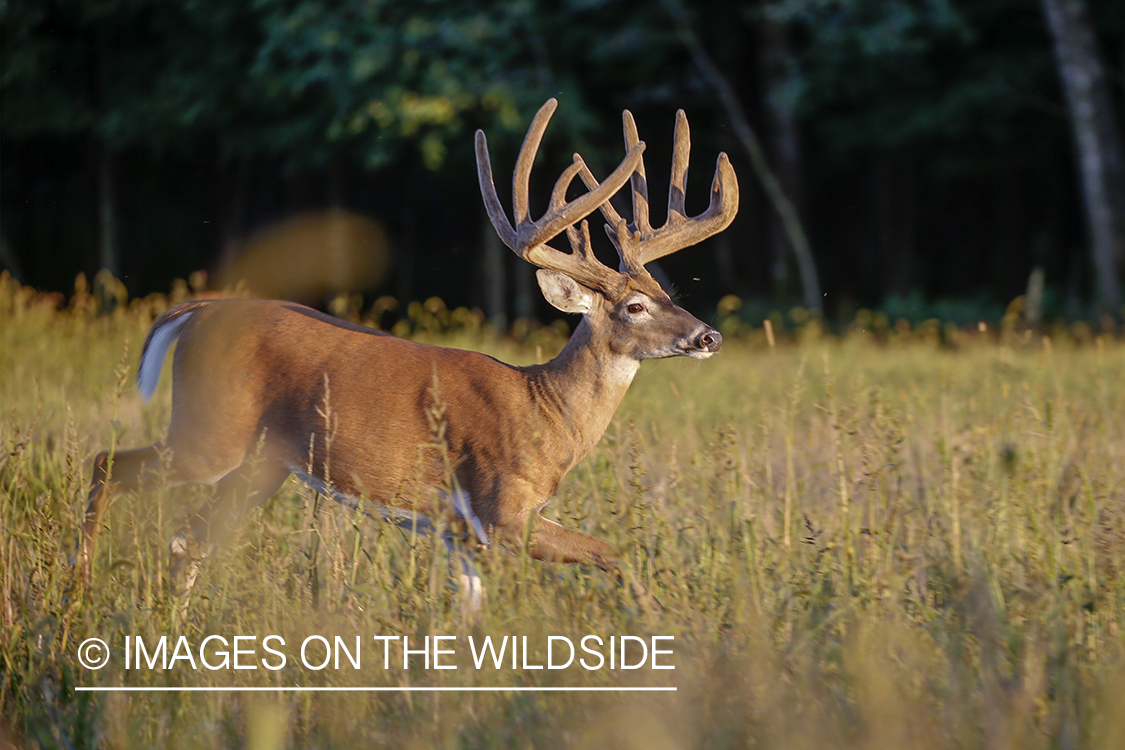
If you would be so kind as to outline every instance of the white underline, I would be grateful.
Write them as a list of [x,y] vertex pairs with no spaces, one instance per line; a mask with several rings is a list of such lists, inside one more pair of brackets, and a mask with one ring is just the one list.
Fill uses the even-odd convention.
[[424,687],[420,686],[398,687],[306,687],[299,686],[279,687],[238,687],[226,686],[204,687],[177,687],[161,686],[145,687],[123,686],[77,686],[73,689],[77,692],[666,692],[679,690],[676,686],[660,687],[562,687],[540,686],[514,687]]

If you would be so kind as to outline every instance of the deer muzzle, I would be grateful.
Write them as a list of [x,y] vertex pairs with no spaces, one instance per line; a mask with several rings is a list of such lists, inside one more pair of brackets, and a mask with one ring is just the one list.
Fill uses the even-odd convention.
[[722,335],[716,330],[706,326],[702,331],[695,335],[691,340],[690,346],[683,353],[690,357],[700,359],[708,358],[719,350],[722,344]]

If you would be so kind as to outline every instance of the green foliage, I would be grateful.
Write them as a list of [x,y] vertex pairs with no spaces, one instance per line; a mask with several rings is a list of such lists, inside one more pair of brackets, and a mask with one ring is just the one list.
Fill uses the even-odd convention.
[[3,128],[7,137],[86,134],[100,136],[115,149],[138,146],[160,152],[168,148],[193,149],[213,139],[226,154],[274,155],[292,167],[325,164],[330,158],[347,155],[372,168],[385,165],[408,147],[416,149],[427,167],[441,166],[450,140],[465,141],[466,121],[516,131],[522,110],[546,97],[533,81],[526,33],[532,6],[523,2],[494,3],[486,7],[463,0],[322,2],[273,0],[236,4],[213,0],[168,3],[157,0],[110,0],[96,4],[64,3],[48,5],[17,0],[3,5]]
[[1042,155],[1043,132],[1059,131],[1061,125],[1045,101],[1057,86],[1050,46],[1036,8],[1016,9],[1002,0],[959,2],[952,0],[784,0],[765,11],[774,19],[792,25],[802,34],[785,99],[811,123],[831,153],[841,156],[933,150],[952,168],[992,163],[998,147],[1006,157],[1023,153],[1028,160]]
[[[92,455],[111,441],[141,445],[164,430],[170,406],[168,378],[146,408],[126,385],[146,327],[169,300],[151,297],[97,316],[96,302],[83,287],[68,306],[0,279],[0,403],[4,404],[0,487],[0,730],[30,747],[526,747],[714,747],[1117,748],[1125,730],[1125,494],[1125,396],[1119,387],[1125,348],[1113,339],[1035,343],[967,337],[958,349],[942,348],[924,331],[877,342],[864,331],[765,348],[751,334],[731,340],[712,361],[646,363],[602,442],[567,478],[547,514],[616,544],[668,611],[653,619],[596,571],[535,563],[493,550],[480,561],[489,596],[480,622],[466,621],[448,584],[442,543],[317,504],[312,493],[292,482],[255,514],[240,537],[207,562],[182,618],[165,582],[167,537],[208,494],[206,488],[153,489],[114,502],[98,545],[93,587],[73,589],[67,562],[82,514]],[[119,660],[98,673],[79,668],[74,650],[86,637],[185,635],[194,642],[210,634],[281,634],[290,645],[309,635],[519,635],[541,644],[547,635],[674,634],[676,669],[640,680],[678,686],[677,693],[637,695],[105,694],[75,693],[74,685],[285,685],[371,686],[628,685],[635,678],[623,672],[474,670],[462,659],[458,671],[394,670],[332,671],[124,671]],[[426,303],[418,314],[443,317],[438,303]]]
[[441,166],[450,138],[464,139],[464,121],[467,114],[482,111],[505,127],[515,129],[519,120],[517,106],[529,84],[518,63],[520,25],[526,21],[529,6],[519,3],[497,3],[484,10],[478,3],[452,1],[408,2],[352,2],[343,7],[319,2],[257,2],[263,38],[248,74],[260,102],[276,124],[257,131],[264,147],[282,154],[315,146],[313,161],[321,161],[344,148],[359,153],[368,167],[384,166],[403,142],[415,142],[428,168]]

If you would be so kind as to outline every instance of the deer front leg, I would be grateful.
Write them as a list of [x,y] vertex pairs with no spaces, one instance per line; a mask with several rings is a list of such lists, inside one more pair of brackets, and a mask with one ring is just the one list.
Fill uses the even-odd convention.
[[457,574],[457,588],[463,616],[479,618],[484,606],[485,591],[482,580],[476,567],[475,557],[471,549],[458,541],[450,531],[441,535],[446,547],[448,564],[452,567],[455,562],[460,570]]
[[194,585],[200,562],[226,540],[240,529],[246,516],[280,489],[290,474],[288,467],[255,458],[248,460],[220,480],[212,497],[195,513],[186,526],[174,535],[169,546],[169,570],[171,589],[174,595],[183,596],[185,608],[188,594]]
[[580,532],[568,529],[535,513],[530,536],[528,552],[531,557],[549,562],[572,563],[593,565],[607,572],[614,573],[618,571],[622,555],[615,547],[603,541]]
[[646,611],[657,613],[664,611],[659,602],[623,563],[622,555],[615,547],[603,541],[580,532],[568,529],[535,513],[529,543],[528,552],[531,557],[545,561],[594,565],[612,575],[619,585],[627,585],[633,595]]

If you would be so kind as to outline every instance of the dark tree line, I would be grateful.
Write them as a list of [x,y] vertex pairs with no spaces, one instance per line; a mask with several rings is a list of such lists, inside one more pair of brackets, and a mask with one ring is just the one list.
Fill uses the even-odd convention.
[[561,171],[575,150],[604,173],[621,157],[620,109],[630,108],[639,122],[654,194],[664,190],[674,109],[684,107],[691,119],[696,181],[689,181],[689,209],[705,202],[710,161],[718,150],[730,152],[742,186],[742,210],[733,227],[696,252],[670,258],[664,271],[684,293],[706,301],[730,293],[764,301],[822,306],[832,316],[865,306],[955,298],[1002,305],[1025,290],[1032,269],[1042,268],[1054,314],[1120,313],[1125,257],[1125,204],[1120,125],[1125,76],[1125,6],[1104,0],[803,0],[766,2],[578,0],[560,3],[447,0],[256,0],[239,4],[223,0],[10,0],[0,6],[0,261],[27,284],[66,290],[77,272],[109,267],[135,293],[166,289],[171,278],[227,263],[255,232],[303,209],[341,208],[376,218],[390,235],[394,271],[374,291],[415,299],[437,294],[453,303],[479,305],[497,319],[534,311],[528,269],[495,241],[480,208],[471,143],[475,128],[487,129],[502,184],[530,114],[549,95],[561,99],[537,174]]

